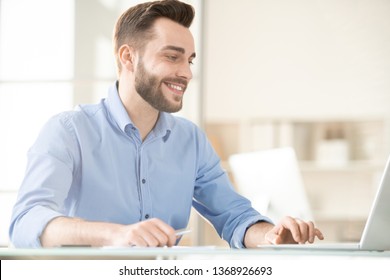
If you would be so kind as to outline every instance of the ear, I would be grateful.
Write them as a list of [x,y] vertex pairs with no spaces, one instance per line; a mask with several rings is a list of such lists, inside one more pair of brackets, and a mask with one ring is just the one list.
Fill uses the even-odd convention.
[[133,72],[134,68],[135,60],[135,52],[133,48],[126,44],[123,44],[119,49],[118,53],[120,62],[122,66],[122,69],[126,69],[128,71]]

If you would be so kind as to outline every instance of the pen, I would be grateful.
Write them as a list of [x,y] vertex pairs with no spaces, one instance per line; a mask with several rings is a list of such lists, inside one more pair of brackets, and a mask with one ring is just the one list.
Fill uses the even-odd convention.
[[183,235],[191,232],[191,229],[190,229],[182,228],[184,229],[179,229],[175,231],[175,235],[177,236],[181,236]]

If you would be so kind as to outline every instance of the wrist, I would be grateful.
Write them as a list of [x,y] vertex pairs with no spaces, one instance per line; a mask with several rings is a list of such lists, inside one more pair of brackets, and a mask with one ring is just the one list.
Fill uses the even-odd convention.
[[247,248],[255,248],[259,245],[264,244],[269,244],[269,243],[266,239],[266,234],[275,226],[269,222],[261,221],[254,224],[247,228],[244,238],[244,246]]

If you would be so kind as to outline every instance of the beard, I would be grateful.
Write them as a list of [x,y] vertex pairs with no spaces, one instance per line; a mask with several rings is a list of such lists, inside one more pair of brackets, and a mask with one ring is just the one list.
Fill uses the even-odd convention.
[[175,102],[171,102],[164,94],[161,87],[164,82],[174,82],[183,84],[187,86],[187,82],[182,79],[174,78],[168,78],[160,80],[158,77],[147,72],[141,59],[137,66],[137,72],[135,76],[135,88],[139,95],[156,110],[171,113],[178,112],[182,107],[183,103],[182,96],[174,95],[173,96]]

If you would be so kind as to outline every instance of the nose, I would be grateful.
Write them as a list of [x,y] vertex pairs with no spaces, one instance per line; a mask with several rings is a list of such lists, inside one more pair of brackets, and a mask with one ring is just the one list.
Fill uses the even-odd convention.
[[177,71],[177,76],[186,79],[188,81],[190,81],[193,77],[192,71],[190,63],[186,62],[185,62],[181,64]]

